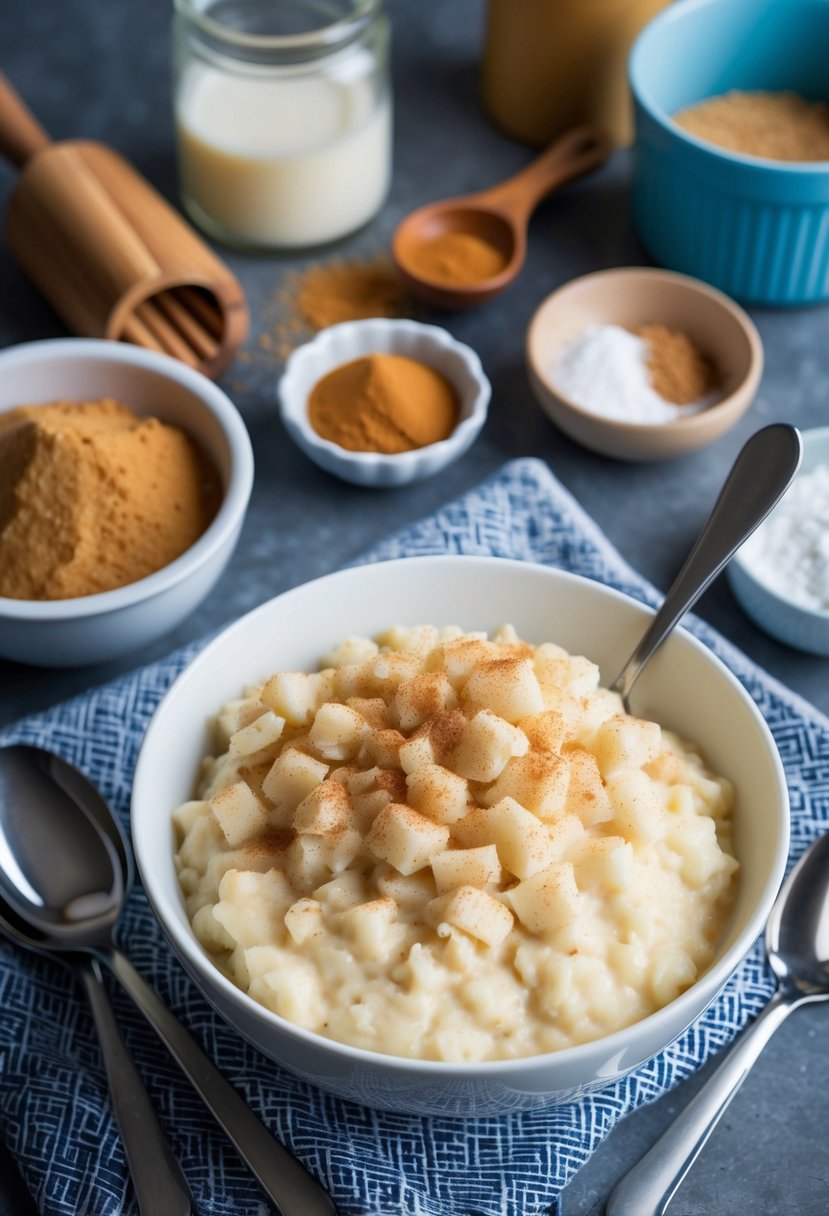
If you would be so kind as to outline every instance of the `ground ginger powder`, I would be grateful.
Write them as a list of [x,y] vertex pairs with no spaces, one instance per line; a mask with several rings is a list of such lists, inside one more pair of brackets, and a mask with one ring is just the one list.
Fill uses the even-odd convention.
[[182,430],[151,418],[139,417],[119,401],[110,398],[86,402],[58,401],[44,405],[22,406],[0,414],[0,596],[19,599],[54,600],[95,594],[131,583],[171,563],[196,541],[214,516],[218,501],[218,477]]
[[361,358],[337,368],[317,382],[310,395],[308,408],[311,425],[320,436],[348,450],[395,454],[423,447],[447,438],[458,420],[458,402],[454,389],[442,375],[424,363],[402,356],[378,353]]

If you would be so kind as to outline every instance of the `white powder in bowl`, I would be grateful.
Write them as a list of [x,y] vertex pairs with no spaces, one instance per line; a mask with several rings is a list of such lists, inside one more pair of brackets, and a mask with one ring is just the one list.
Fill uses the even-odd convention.
[[757,579],[778,595],[806,609],[822,611],[829,611],[829,465],[821,464],[806,472],[800,473],[775,509],[745,544],[741,555],[745,565]]
[[702,400],[681,406],[668,402],[652,388],[648,372],[648,344],[644,339],[619,326],[611,324],[591,324],[558,351],[551,369],[551,380],[559,392],[584,409],[611,420],[641,424],[659,424],[671,422],[686,414],[697,412],[711,404],[717,398],[712,394]]

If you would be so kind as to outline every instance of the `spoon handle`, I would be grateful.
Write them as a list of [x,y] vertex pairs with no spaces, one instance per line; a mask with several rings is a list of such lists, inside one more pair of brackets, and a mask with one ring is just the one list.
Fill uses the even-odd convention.
[[797,994],[778,990],[757,1018],[742,1034],[701,1089],[653,1147],[621,1180],[612,1193],[605,1209],[605,1216],[662,1216],[666,1208],[768,1041],[787,1016],[803,999]]
[[524,223],[539,202],[557,186],[596,168],[606,160],[613,148],[611,140],[597,128],[584,125],[572,129],[556,140],[525,169],[497,186],[472,196],[475,202],[500,209],[520,223]]
[[190,1192],[180,1167],[171,1152],[144,1084],[121,1038],[102,980],[97,960],[93,959],[79,966],[79,974],[91,1007],[107,1074],[113,1109],[121,1134],[141,1216],[190,1216],[192,1209]]
[[647,631],[611,686],[622,695],[626,705],[628,696],[643,667],[682,617],[694,604],[741,545],[755,530],[780,499],[799,469],[802,453],[802,441],[798,429],[787,424],[772,424],[752,435],[739,453],[703,529]]
[[336,1216],[336,1209],[330,1196],[292,1155],[277,1141],[196,1043],[189,1033],[135,969],[126,957],[116,949],[102,957],[111,966],[113,973],[147,1019],[272,1201],[279,1216]]

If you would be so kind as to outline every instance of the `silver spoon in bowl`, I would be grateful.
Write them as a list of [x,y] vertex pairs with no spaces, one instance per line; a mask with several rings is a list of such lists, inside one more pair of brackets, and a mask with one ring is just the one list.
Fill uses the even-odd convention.
[[610,687],[621,694],[626,711],[630,712],[629,697],[633,686],[645,665],[738,549],[773,509],[793,480],[802,460],[802,438],[796,427],[777,422],[754,433],[739,452],[702,531],[644,635]]
[[829,832],[820,837],[804,854],[783,886],[766,924],[765,941],[766,956],[778,982],[777,990],[754,1022],[746,1029],[699,1092],[661,1138],[615,1188],[606,1206],[606,1216],[661,1216],[768,1041],[789,1014],[802,1005],[829,1000]]
[[64,761],[39,748],[14,745],[0,749],[0,931],[22,945],[75,962],[86,957],[108,967],[140,1009],[260,1183],[281,1216],[335,1216],[336,1209],[329,1195],[265,1127],[114,943],[111,936],[121,912],[132,871],[128,847],[101,795],[82,774]]

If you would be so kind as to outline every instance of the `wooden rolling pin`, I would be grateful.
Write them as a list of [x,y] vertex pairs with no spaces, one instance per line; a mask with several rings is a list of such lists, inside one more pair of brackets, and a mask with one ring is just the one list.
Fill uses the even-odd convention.
[[71,330],[80,335],[122,340],[171,355],[214,378],[226,369],[247,333],[249,316],[242,288],[235,277],[153,187],[117,153],[102,144],[80,140],[53,143],[5,77],[0,73],[0,153],[21,170],[6,216],[6,237],[13,256]]

